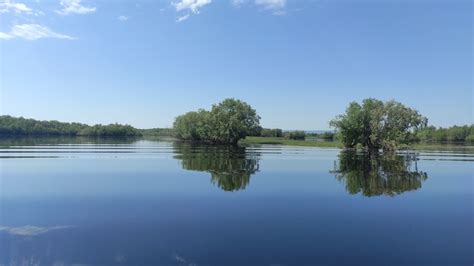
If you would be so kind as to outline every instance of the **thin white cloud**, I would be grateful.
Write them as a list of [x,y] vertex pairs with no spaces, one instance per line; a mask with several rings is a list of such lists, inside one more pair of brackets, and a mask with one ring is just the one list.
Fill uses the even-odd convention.
[[81,3],[82,0],[61,0],[59,5],[63,6],[61,10],[56,10],[56,14],[57,13],[61,15],[78,14],[86,14],[91,13],[96,11],[96,7],[92,7],[84,6]]
[[239,8],[248,3],[251,0],[231,0],[231,3],[234,7]]
[[128,20],[129,18],[129,17],[122,15],[116,18],[119,19],[117,20],[124,22]]
[[2,32],[0,32],[0,40],[8,40],[14,38],[14,37],[9,34]]
[[199,13],[199,9],[209,4],[211,4],[212,0],[180,0],[180,1],[175,3],[175,2],[172,3],[176,10],[176,11],[189,10],[194,13],[197,14]]
[[286,4],[286,0],[255,0],[255,3],[256,5],[264,7],[266,9],[281,9],[285,8]]
[[13,12],[19,14],[21,13],[32,14],[32,9],[23,3],[18,3],[11,0],[0,0],[0,13],[4,13]]
[[44,227],[32,226],[10,227],[4,227],[0,226],[0,232],[4,231],[5,232],[11,235],[26,236],[35,236],[49,232],[55,230],[57,230],[71,228],[74,226],[62,226]]
[[187,20],[190,16],[191,15],[187,14],[186,15],[178,17],[176,20],[176,22],[181,22]]
[[239,8],[245,5],[252,4],[265,10],[271,11],[273,15],[283,16],[282,15],[287,15],[286,6],[286,0],[231,0],[232,5],[237,8]]
[[60,39],[73,40],[78,39],[73,37],[55,32],[48,28],[37,24],[19,24],[13,26],[9,33],[0,32],[0,39],[7,40],[15,38],[19,38],[27,40],[36,40],[44,38],[55,38]]

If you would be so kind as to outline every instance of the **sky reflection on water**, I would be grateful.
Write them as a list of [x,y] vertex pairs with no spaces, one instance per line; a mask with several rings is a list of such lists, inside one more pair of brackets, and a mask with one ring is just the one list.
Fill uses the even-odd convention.
[[330,149],[266,146],[254,146],[245,148],[213,147],[170,142],[132,141],[124,143],[45,143],[2,145],[0,164],[0,264],[76,264],[109,265],[117,264],[140,265],[325,265],[357,264],[374,265],[421,264],[470,265],[473,260],[473,199],[472,154],[462,153],[464,161],[454,160],[461,154],[454,152],[423,152],[415,157],[406,155],[373,157]]

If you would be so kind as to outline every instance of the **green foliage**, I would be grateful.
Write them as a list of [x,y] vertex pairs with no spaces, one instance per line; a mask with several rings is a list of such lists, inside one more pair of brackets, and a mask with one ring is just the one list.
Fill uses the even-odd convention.
[[335,133],[331,132],[323,132],[325,133],[317,134],[317,137],[325,140],[334,140],[335,136]]
[[370,150],[376,150],[381,149],[386,150],[395,150],[401,144],[408,144],[415,141],[415,132],[427,125],[427,119],[419,114],[416,110],[409,108],[398,102],[394,101],[383,102],[379,100],[369,98],[364,100],[362,105],[355,102],[350,103],[345,114],[339,116],[330,122],[331,126],[336,128],[339,139],[346,148],[354,148],[359,144],[364,148]]
[[410,155],[385,155],[363,154],[352,152],[342,152],[339,156],[339,160],[335,165],[335,170],[330,172],[335,174],[337,180],[344,183],[347,191],[351,194],[356,194],[361,192],[365,197],[384,195],[394,196],[404,192],[416,190],[421,188],[423,182],[428,178],[427,173],[418,170],[416,158]]
[[260,136],[265,137],[281,137],[283,136],[283,132],[282,129],[277,128],[273,129],[266,128],[262,129]]
[[416,136],[419,141],[426,142],[473,142],[474,130],[474,125],[466,126],[455,126],[447,128],[436,128],[432,126],[424,128],[418,131]]
[[341,147],[339,142],[331,141],[327,141],[305,140],[293,140],[281,137],[247,137],[239,142],[239,143],[246,145],[253,144],[269,144],[282,145],[295,146],[318,147],[326,147],[337,148]]
[[469,135],[468,135],[465,140],[467,142],[474,143],[474,133],[473,133]]
[[239,100],[231,99],[227,99],[222,102],[213,106],[211,111],[199,110],[196,112],[189,112],[176,118],[174,125],[175,136],[179,139],[218,144],[235,144],[241,139],[249,135],[258,131],[260,118],[252,107],[246,103]]
[[264,129],[260,126],[258,126],[254,127],[249,133],[248,136],[261,136],[262,133]]
[[306,133],[303,131],[291,131],[289,132],[285,132],[284,137],[293,140],[305,140],[306,136]]
[[329,141],[334,141],[335,139],[335,133],[333,132],[324,132],[322,133],[306,133],[306,139],[315,139]]
[[174,133],[174,129],[172,128],[153,128],[149,129],[141,129],[140,132],[141,132],[143,136],[148,136],[165,137],[171,137],[175,135]]
[[55,121],[40,121],[32,119],[26,119],[22,117],[17,118],[10,116],[0,116],[0,135],[9,136],[95,136],[99,137],[116,136],[139,136],[141,135],[140,131],[128,125],[113,124],[107,125],[98,125],[90,126],[85,124],[75,123],[66,123]]
[[206,142],[210,137],[211,133],[213,130],[214,125],[211,125],[210,112],[202,109],[196,112],[189,112],[176,118],[173,126],[176,137],[184,140],[201,141]]

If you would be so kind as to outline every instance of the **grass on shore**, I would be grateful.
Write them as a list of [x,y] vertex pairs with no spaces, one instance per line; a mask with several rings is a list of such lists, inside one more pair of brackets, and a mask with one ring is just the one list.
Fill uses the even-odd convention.
[[455,144],[449,143],[417,143],[412,145],[412,149],[413,148],[417,150],[422,150],[433,151],[438,150],[445,151],[443,150],[456,151],[465,151],[474,152],[474,145],[471,143],[459,143]]
[[338,142],[330,141],[308,140],[294,140],[288,139],[281,137],[247,137],[239,142],[241,144],[273,144],[278,145],[299,146],[314,147],[335,148],[342,148],[341,144]]
[[[298,146],[312,147],[333,148],[341,148],[343,147],[341,143],[336,141],[324,141],[312,139],[302,140],[294,140],[288,139],[281,137],[247,137],[238,143],[245,145],[252,144],[273,144],[277,145]],[[467,151],[474,152],[474,145],[466,143],[465,144],[461,143],[454,144],[452,143],[415,143],[415,144],[400,148],[402,149],[431,150]]]

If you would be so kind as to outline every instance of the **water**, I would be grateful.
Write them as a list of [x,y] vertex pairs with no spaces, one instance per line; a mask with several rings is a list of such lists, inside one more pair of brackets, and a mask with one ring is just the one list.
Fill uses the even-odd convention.
[[369,156],[326,149],[273,146],[254,146],[243,148],[195,146],[165,141],[121,140],[108,141],[60,140],[53,141],[31,140],[4,141],[0,143],[0,265],[228,265],[473,265],[473,178],[474,154],[466,151],[432,151],[392,156]]

